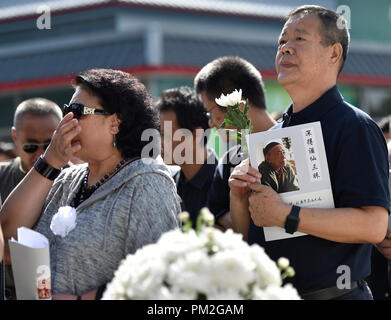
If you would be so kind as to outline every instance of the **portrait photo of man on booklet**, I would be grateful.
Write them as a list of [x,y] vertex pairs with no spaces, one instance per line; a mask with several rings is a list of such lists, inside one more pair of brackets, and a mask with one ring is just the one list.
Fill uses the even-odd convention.
[[293,158],[293,153],[285,147],[282,141],[289,142],[289,137],[286,137],[279,140],[269,142],[262,150],[262,155],[264,156],[264,160],[258,165],[258,171],[262,174],[261,183],[271,187],[278,193],[282,193],[300,190],[298,183],[298,178],[297,178],[295,162]]

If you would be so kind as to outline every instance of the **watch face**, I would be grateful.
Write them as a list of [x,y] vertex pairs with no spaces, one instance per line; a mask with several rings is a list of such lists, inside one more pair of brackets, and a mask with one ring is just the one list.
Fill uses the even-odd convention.
[[292,234],[297,231],[300,220],[299,217],[300,207],[296,206],[292,206],[291,212],[290,213],[287,217],[286,219],[285,228],[286,232]]
[[288,215],[287,220],[285,226],[286,232],[292,234],[297,231],[299,222],[299,219],[296,217],[289,217]]

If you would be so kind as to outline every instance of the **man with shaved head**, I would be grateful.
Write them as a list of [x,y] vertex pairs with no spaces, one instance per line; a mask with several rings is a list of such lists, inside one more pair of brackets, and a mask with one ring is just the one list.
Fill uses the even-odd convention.
[[[62,112],[58,105],[52,101],[44,98],[33,98],[24,101],[18,105],[15,111],[13,125],[11,131],[13,140],[15,144],[18,157],[14,159],[0,163],[0,195],[3,202],[31,168],[49,144],[54,131],[62,118]],[[11,300],[16,299],[9,254],[9,250],[7,247],[4,253],[4,260],[6,264],[5,273],[5,293],[6,299]]]

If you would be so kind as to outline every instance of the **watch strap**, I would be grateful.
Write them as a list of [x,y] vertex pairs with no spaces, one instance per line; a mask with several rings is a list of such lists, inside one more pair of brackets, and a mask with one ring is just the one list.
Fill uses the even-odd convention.
[[53,181],[54,180],[58,177],[61,172],[61,170],[53,167],[44,160],[42,155],[41,155],[34,165],[34,169],[43,176],[48,179]]

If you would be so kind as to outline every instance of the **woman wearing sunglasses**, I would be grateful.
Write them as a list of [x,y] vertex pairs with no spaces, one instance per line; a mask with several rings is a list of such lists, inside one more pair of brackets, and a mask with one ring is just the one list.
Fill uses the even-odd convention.
[[[110,281],[121,260],[129,253],[133,253],[143,245],[157,241],[161,234],[178,226],[177,214],[181,211],[175,186],[166,167],[152,159],[141,159],[142,148],[150,142],[141,140],[142,131],[158,126],[150,97],[142,83],[128,73],[107,69],[95,69],[80,73],[74,81],[75,92],[69,104],[64,107],[64,116],[57,128],[47,149],[27,175],[5,202],[0,214],[5,239],[16,236],[17,228],[21,226],[32,228],[46,236],[50,242],[51,275],[53,299],[91,299],[100,298],[105,285]],[[63,237],[53,233],[50,226],[54,215],[65,205],[77,209],[76,227]],[[73,155],[87,163],[61,170]]]

